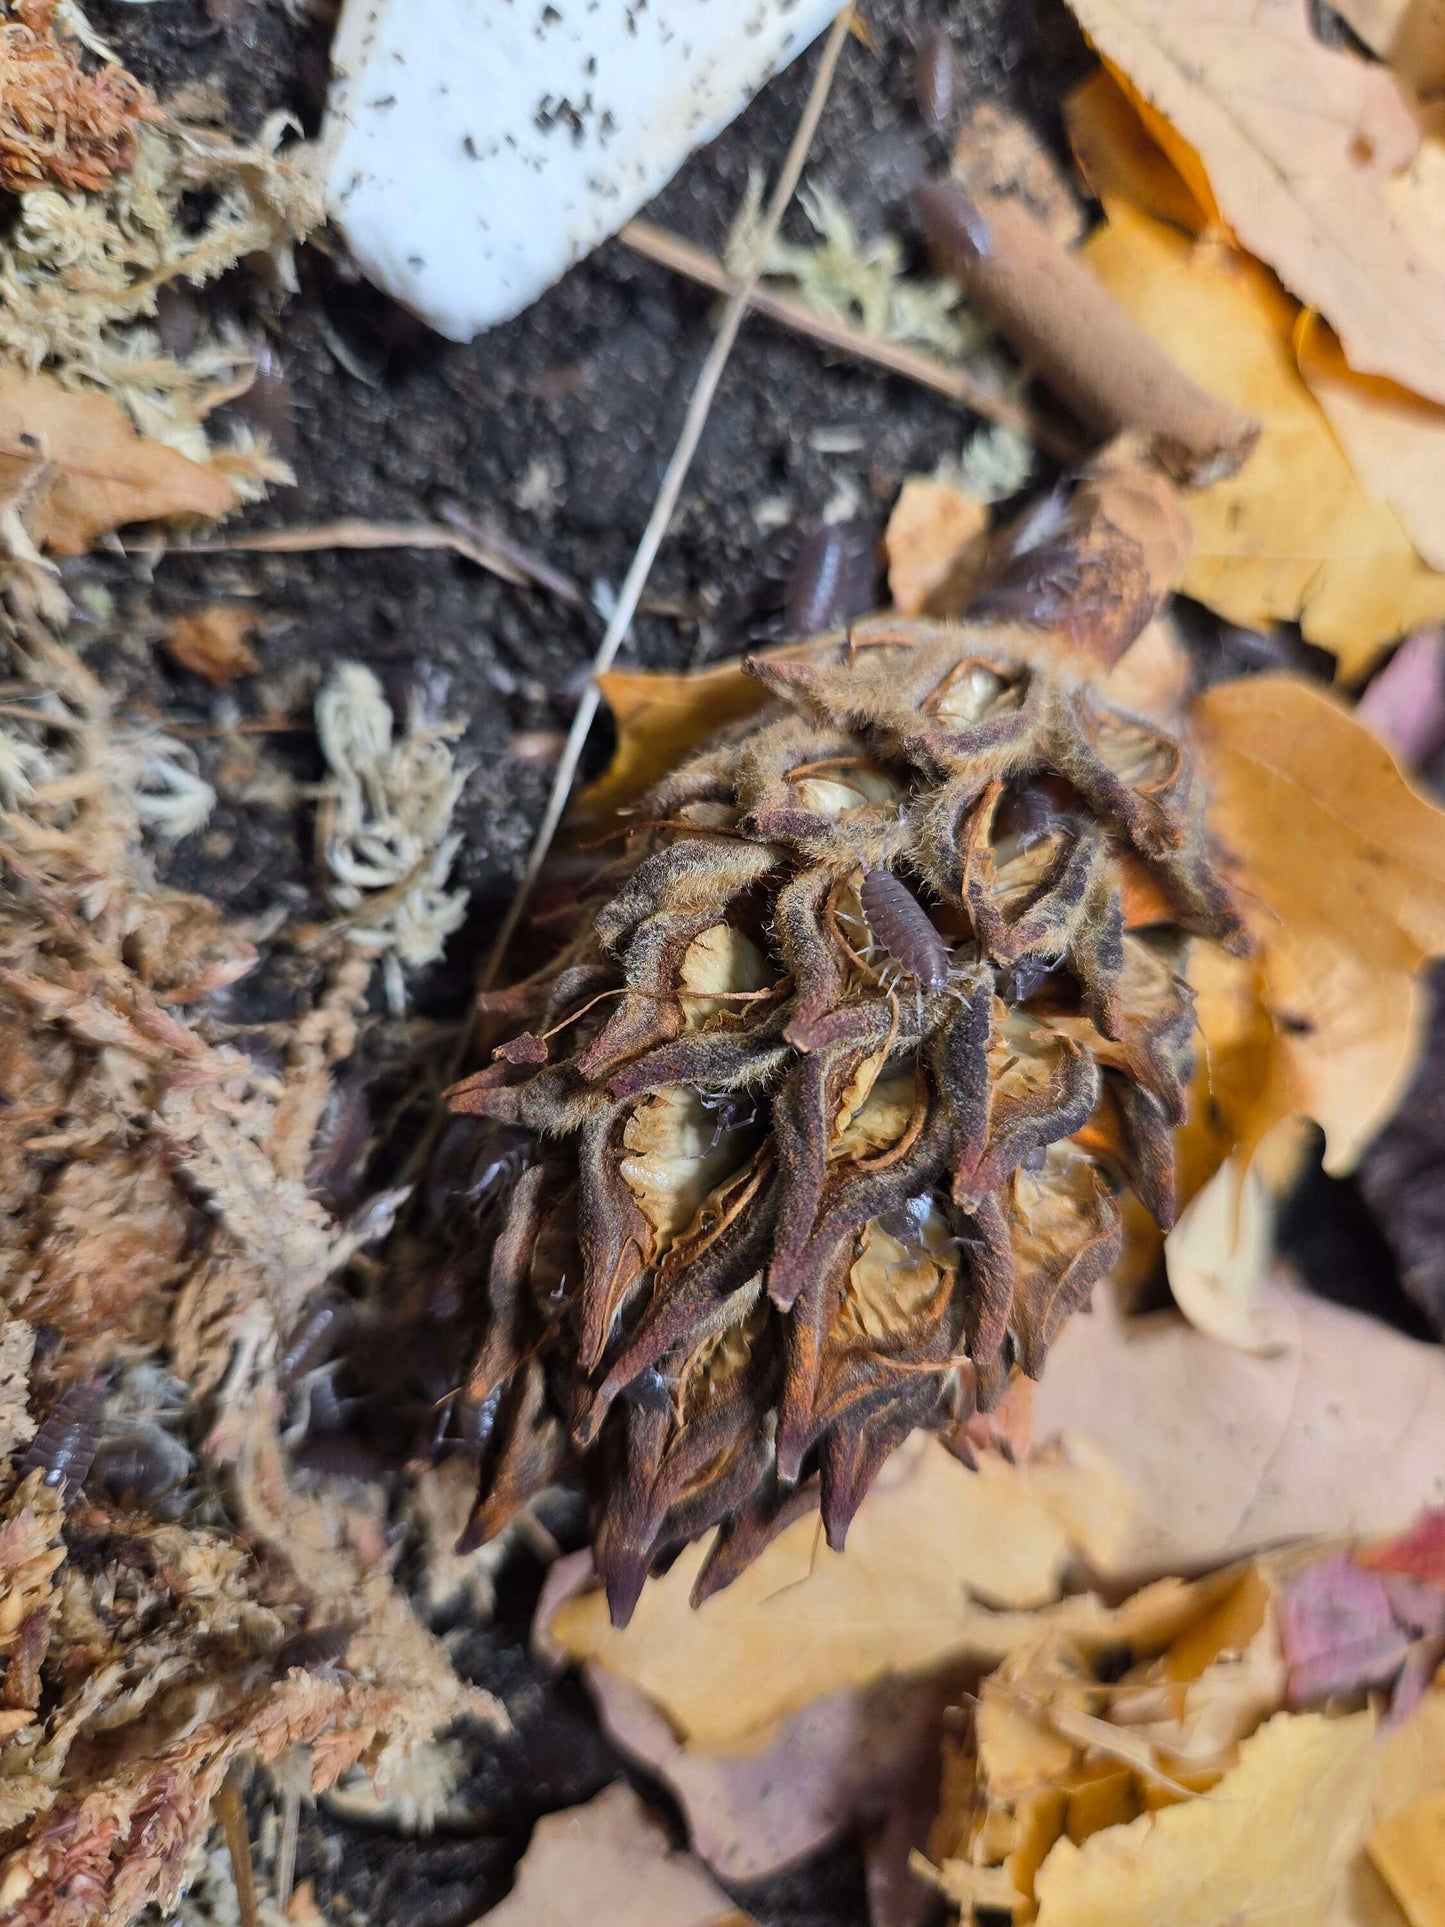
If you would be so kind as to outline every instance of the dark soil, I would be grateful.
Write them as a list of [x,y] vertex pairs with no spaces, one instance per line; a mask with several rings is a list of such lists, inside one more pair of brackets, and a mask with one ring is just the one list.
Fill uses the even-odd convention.
[[[620,583],[653,499],[711,334],[712,298],[611,243],[518,319],[465,347],[442,342],[356,280],[329,245],[304,251],[302,292],[271,325],[289,386],[289,452],[298,480],[247,517],[256,527],[319,523],[342,515],[413,521],[454,504],[497,524],[585,586]],[[447,554],[389,551],[164,559],[151,576],[114,558],[87,558],[73,571],[104,583],[133,632],[155,636],[169,616],[220,598],[251,597],[262,614],[262,673],[223,697],[150,651],[97,646],[91,656],[130,707],[201,725],[280,710],[304,725],[315,686],[338,659],[370,663],[396,693],[421,672],[445,681],[445,711],[466,721],[463,755],[475,768],[460,810],[459,880],[473,892],[473,931],[492,925],[520,870],[602,622],[541,592],[516,589]],[[937,396],[848,362],[755,317],[745,324],[650,589],[684,613],[642,616],[622,660],[675,669],[778,633],[784,580],[799,540],[845,481],[882,518],[903,477],[958,452],[974,422]],[[520,1554],[504,1574],[496,1620],[460,1641],[462,1669],[503,1698],[516,1729],[507,1741],[479,1743],[466,1795],[478,1818],[469,1829],[412,1841],[316,1815],[303,1822],[299,1870],[377,1923],[445,1927],[471,1921],[505,1893],[536,1817],[588,1798],[621,1771],[576,1683],[549,1679],[527,1649],[541,1566]],[[1013,104],[1057,142],[1059,100],[1089,59],[1061,0],[869,0],[867,46],[849,42],[809,168],[840,195],[865,233],[887,226],[907,235],[906,193],[943,152],[913,102],[913,42],[947,19],[957,54],[960,111],[982,96]],[[146,8],[95,0],[88,13],[135,71],[164,94],[195,81],[216,82],[241,133],[283,108],[314,133],[323,99],[329,26],[275,0],[173,0]],[[206,832],[171,858],[170,874],[246,914],[310,890],[307,811],[223,803]],[[800,112],[814,61],[809,56],[771,85],[734,127],[687,165],[651,211],[656,219],[716,250],[745,191],[750,164],[776,165]],[[764,1924],[840,1927],[867,1920],[860,1853],[848,1844],[738,1900]],[[453,963],[418,988],[424,1008],[454,1016],[475,946],[464,932]],[[320,773],[305,727],[264,739],[269,754],[303,780]],[[219,297],[241,312],[258,312],[256,291],[238,274]],[[782,496],[789,525],[763,535],[757,505]],[[213,770],[218,750],[203,738],[197,751]],[[824,453],[844,440],[856,431],[856,453]]]

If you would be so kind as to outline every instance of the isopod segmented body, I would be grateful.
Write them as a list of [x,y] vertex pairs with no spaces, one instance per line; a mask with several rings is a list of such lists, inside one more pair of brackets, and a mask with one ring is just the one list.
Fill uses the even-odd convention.
[[331,1673],[342,1663],[352,1640],[354,1628],[343,1624],[332,1624],[298,1631],[287,1638],[272,1656],[273,1671],[278,1678],[293,1668],[319,1673]]
[[945,943],[921,904],[898,877],[888,870],[870,869],[865,875],[858,893],[862,909],[875,939],[928,993],[940,992],[948,985],[949,955]]
[[804,637],[849,621],[877,605],[878,531],[874,522],[858,516],[844,521],[821,524],[809,530],[800,543],[787,582],[784,607],[785,632],[791,637]]
[[286,1338],[277,1360],[276,1371],[277,1382],[282,1390],[288,1390],[309,1372],[322,1363],[351,1335],[357,1319],[350,1302],[324,1290],[315,1296],[299,1317]]
[[192,1456],[182,1442],[152,1422],[131,1427],[101,1441],[91,1467],[91,1478],[108,1496],[116,1500],[130,1499],[143,1504],[168,1494],[183,1482],[191,1469]]
[[937,129],[946,128],[953,116],[955,96],[955,70],[952,43],[946,27],[930,30],[918,44],[915,65],[914,90],[919,111],[926,124]]
[[44,1470],[44,1484],[63,1488],[69,1494],[79,1490],[91,1468],[101,1440],[107,1392],[104,1380],[97,1377],[73,1381],[65,1387],[36,1431],[19,1463],[22,1477],[36,1469]]

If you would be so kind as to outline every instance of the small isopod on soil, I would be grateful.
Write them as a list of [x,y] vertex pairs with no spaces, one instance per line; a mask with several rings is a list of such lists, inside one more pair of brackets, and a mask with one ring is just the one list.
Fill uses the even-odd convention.
[[104,1379],[96,1377],[73,1381],[64,1388],[27,1447],[20,1461],[21,1476],[42,1468],[46,1485],[64,1488],[67,1493],[78,1491],[90,1470],[100,1444],[107,1392]]
[[866,516],[817,525],[801,539],[786,584],[784,607],[785,630],[790,637],[805,637],[847,622],[876,607],[878,599],[878,529]]
[[925,34],[917,45],[914,83],[916,101],[923,120],[933,128],[945,128],[952,118],[955,98],[955,73],[952,43],[946,28],[938,27]]
[[865,917],[877,942],[914,978],[922,989],[931,993],[945,989],[949,972],[949,955],[945,943],[920,903],[896,875],[886,870],[870,869],[865,875],[858,893]]

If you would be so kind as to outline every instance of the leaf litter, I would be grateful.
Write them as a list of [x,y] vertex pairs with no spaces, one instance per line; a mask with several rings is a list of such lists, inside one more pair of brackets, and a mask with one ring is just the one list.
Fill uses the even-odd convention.
[[[1132,70],[1073,125],[1108,220],[1068,263],[1202,387],[1210,429],[1168,482],[1156,458],[1191,441],[1110,403],[1091,423],[1131,434],[1034,516],[990,515],[1026,482],[1033,451],[995,437],[952,473],[909,481],[888,532],[897,608],[1023,626],[1091,685],[1192,739],[1203,761],[1213,835],[1254,939],[1244,959],[1199,942],[1188,973],[1204,1047],[1177,1153],[1185,1214],[1164,1247],[1178,1312],[1127,1317],[1108,1294],[1061,1333],[1046,1378],[942,1443],[914,1439],[887,1462],[840,1555],[787,1517],[732,1587],[691,1608],[703,1544],[644,1585],[632,1627],[613,1629],[584,1559],[554,1566],[536,1637],[550,1655],[581,1663],[608,1731],[677,1794],[695,1852],[724,1879],[752,1880],[863,1829],[882,1893],[929,1827],[928,1868],[958,1909],[1053,1922],[1180,1918],[1221,1869],[1230,1906],[1287,1920],[1428,1918],[1445,1762],[1440,1535],[1440,1441],[1440,1353],[1264,1277],[1271,1264],[1269,1192],[1308,1118],[1343,1171],[1390,1112],[1419,1054],[1422,966],[1445,949],[1441,820],[1343,705],[1284,677],[1226,684],[1198,699],[1164,603],[1177,585],[1246,622],[1302,615],[1354,678],[1390,638],[1439,614],[1417,397],[1377,397],[1410,432],[1391,443],[1334,344],[1239,249],[1247,241],[1288,280],[1192,114]],[[16,721],[0,724],[4,852],[14,888],[0,925],[6,1109],[0,1151],[12,1226],[0,1347],[0,1444],[33,1457],[0,1522],[0,1894],[18,1920],[127,1919],[144,1900],[206,1877],[210,1804],[238,1756],[272,1761],[282,1786],[394,1783],[393,1821],[446,1817],[458,1756],[433,1737],[460,1715],[496,1721],[396,1586],[384,1501],[364,1479],[325,1485],[295,1458],[298,1400],[335,1395],[360,1353],[287,1374],[305,1320],[387,1273],[366,1256],[406,1200],[397,1190],[344,1217],[306,1185],[378,961],[391,1008],[461,924],[466,899],[451,887],[456,732],[419,693],[400,728],[370,671],[339,664],[317,705],[327,778],[316,833],[331,922],[291,934],[313,963],[307,1002],[282,1043],[220,1034],[204,1003],[256,967],[256,949],[206,902],[156,885],[143,838],[195,833],[211,802],[181,743],[121,726],[85,670],[31,627]],[[285,254],[315,216],[307,164],[171,115],[141,122],[108,186],[24,199],[5,257],[15,445],[0,522],[21,614],[64,616],[46,560],[137,519],[216,516],[281,472],[263,449],[209,445],[204,417],[246,377],[244,343],[219,336],[183,361],[158,351],[143,321],[163,280],[208,274],[258,245]],[[621,1787],[540,1826],[499,1920],[569,1918],[578,1883],[620,1919],[742,1923],[745,1917]],[[895,245],[865,241],[821,183],[810,205],[819,245],[787,244],[767,265],[823,313],[957,355],[983,339],[948,282],[907,283]],[[578,815],[596,830],[723,719],[755,716],[763,692],[730,664],[693,678],[610,675],[620,749]],[[45,1420],[102,1386],[101,1443],[168,1437],[181,1447],[167,1517],[119,1509]],[[465,1456],[413,1467],[431,1609],[485,1613],[498,1553],[450,1551],[467,1498]],[[1077,239],[1068,204],[989,127],[957,156],[992,233]],[[222,605],[171,632],[175,658],[220,682],[249,673],[245,616]],[[1008,287],[984,304],[1032,372],[1051,372]],[[60,234],[89,264],[92,294],[36,269]],[[216,210],[180,236],[174,210],[210,167]],[[1126,928],[1147,931],[1160,903],[1141,873],[1125,894]],[[1105,403],[1072,363],[1052,369],[1063,397]],[[1319,302],[1353,350],[1371,319]],[[1120,18],[1155,13],[1088,2],[1101,43]],[[1100,1115],[1078,1134],[1093,1155],[1120,1142]],[[404,1231],[386,1261],[406,1285],[416,1233]],[[1141,1276],[1159,1247],[1132,1239]]]
[[[44,1412],[63,1410],[81,1374],[118,1389],[146,1359],[173,1365],[185,1423],[233,1524],[207,1523],[200,1487],[171,1524],[48,1483],[44,1426],[28,1450],[42,1459],[11,1491],[0,1541],[9,1653],[0,1763],[0,1890],[15,1921],[128,1920],[144,1900],[172,1892],[234,1756],[276,1761],[302,1747],[309,1783],[320,1789],[358,1762],[376,1769],[464,1714],[495,1720],[495,1704],[459,1683],[445,1654],[396,1589],[375,1504],[345,1505],[299,1489],[279,1443],[286,1416],[276,1356],[302,1305],[386,1219],[350,1231],[309,1198],[299,1180],[338,1057],[349,1053],[370,964],[340,945],[316,1007],[279,1073],[232,1045],[206,1041],[190,1007],[253,968],[257,953],[204,900],[157,886],[141,834],[147,812],[133,756],[100,688],[74,657],[36,632],[24,661],[22,720],[1,724],[15,771],[1,833],[11,885],[0,931],[0,999],[6,1004],[6,1397],[12,1451]],[[345,1666],[311,1671],[285,1657],[308,1624],[346,1625]],[[37,1325],[53,1334],[44,1361],[24,1341]]]

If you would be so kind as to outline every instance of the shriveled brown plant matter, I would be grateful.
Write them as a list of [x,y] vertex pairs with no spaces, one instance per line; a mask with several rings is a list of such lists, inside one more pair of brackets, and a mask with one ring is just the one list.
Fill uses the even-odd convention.
[[0,21],[0,186],[16,193],[46,185],[72,190],[98,190],[132,163],[136,122],[157,117],[159,109],[151,92],[119,64],[107,64],[92,74],[79,61],[79,43],[58,30],[58,0],[15,0]]
[[[371,963],[343,945],[290,1033],[284,1063],[209,1036],[207,1001],[257,963],[257,947],[226,926],[211,902],[158,884],[142,839],[142,812],[188,804],[178,742],[125,728],[81,662],[38,630],[8,650],[16,674],[0,730],[0,1788],[0,1918],[37,1927],[122,1926],[148,1901],[170,1902],[232,1761],[271,1761],[299,1746],[318,1791],[356,1764],[379,1772],[460,1715],[497,1719],[490,1696],[465,1686],[392,1580],[384,1493],[326,1490],[289,1463],[282,1441],[296,1393],[293,1325],[390,1213],[343,1223],[308,1194],[304,1177],[337,1058],[352,1050]],[[164,768],[179,790],[153,787]]]
[[1054,1335],[1118,1253],[1121,1191],[1130,1186],[1161,1223],[1174,1215],[1172,1134],[1191,1069],[1192,997],[1182,971],[1191,934],[1238,944],[1240,927],[1205,847],[1202,795],[1181,742],[1109,703],[1076,658],[1064,669],[1037,633],[1001,626],[890,625],[751,667],[775,701],[689,758],[644,801],[623,857],[601,877],[556,963],[489,1003],[518,1027],[489,1067],[454,1090],[454,1109],[493,1121],[475,1146],[453,1138],[440,1182],[468,1209],[468,1157],[490,1204],[505,1166],[511,1195],[466,1260],[485,1301],[484,1339],[464,1393],[489,1438],[471,1537],[486,1538],[578,1451],[593,1471],[597,1553],[616,1620],[626,1621],[653,1562],[705,1529],[721,1525],[698,1595],[726,1584],[785,1520],[817,1504],[835,1547],[886,1454],[921,1425],[958,1444],[973,1410],[994,1405],[1015,1366],[1037,1375]]

